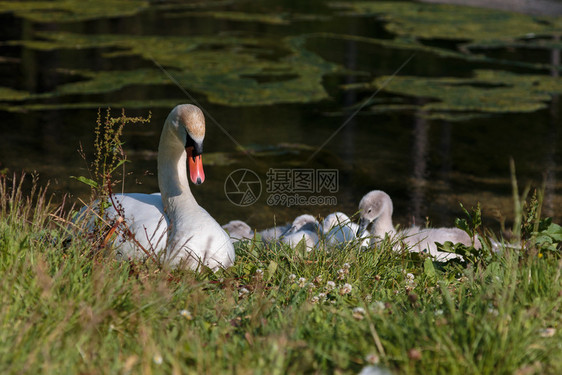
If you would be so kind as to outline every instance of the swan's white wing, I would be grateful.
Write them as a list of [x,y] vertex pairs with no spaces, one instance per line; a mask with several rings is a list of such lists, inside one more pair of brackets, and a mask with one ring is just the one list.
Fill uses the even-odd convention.
[[[124,217],[125,223],[133,234],[136,240],[145,249],[153,252],[157,254],[166,247],[167,233],[169,222],[167,216],[165,215],[160,193],[150,194],[131,193],[129,194],[115,194],[113,200],[118,208],[111,206],[107,211],[107,217],[111,219],[115,218],[118,214]],[[113,243],[117,247],[118,255],[123,258],[134,258],[145,257],[146,255],[139,247],[136,242],[128,237],[123,228],[119,230],[120,236]]]

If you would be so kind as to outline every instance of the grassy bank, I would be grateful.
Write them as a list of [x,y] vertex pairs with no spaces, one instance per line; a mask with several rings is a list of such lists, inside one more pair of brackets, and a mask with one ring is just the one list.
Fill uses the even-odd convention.
[[438,264],[415,254],[394,252],[388,240],[376,249],[361,252],[356,245],[329,253],[322,251],[309,253],[284,247],[269,247],[247,243],[237,246],[237,260],[233,268],[216,274],[161,270],[152,264],[118,262],[93,252],[92,239],[79,234],[70,242],[59,217],[65,216],[50,205],[41,191],[26,196],[5,176],[0,183],[0,373],[107,374],[135,373],[190,374],[284,374],[319,373],[354,374],[370,363],[395,373],[500,374],[562,374],[562,306],[561,262],[556,231],[534,233],[527,250],[503,249],[496,257],[485,251],[468,264]]

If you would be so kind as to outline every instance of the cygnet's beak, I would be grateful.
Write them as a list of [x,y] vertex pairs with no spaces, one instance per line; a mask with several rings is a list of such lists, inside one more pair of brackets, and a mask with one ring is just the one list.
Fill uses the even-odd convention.
[[188,159],[189,173],[191,181],[196,185],[202,184],[204,182],[205,178],[202,161],[202,155],[198,154],[194,156],[194,147],[190,146],[191,147],[186,147],[187,159]]
[[284,232],[281,236],[282,237],[286,235],[288,235],[296,232],[296,226],[292,225],[294,226],[291,226],[288,230]]
[[365,231],[370,223],[370,221],[369,220],[365,218],[361,218],[359,224],[359,228],[356,234],[356,235],[358,238],[362,236]]

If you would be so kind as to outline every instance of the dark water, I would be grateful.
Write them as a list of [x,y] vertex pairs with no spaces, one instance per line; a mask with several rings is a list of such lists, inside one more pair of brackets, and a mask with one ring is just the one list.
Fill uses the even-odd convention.
[[[497,228],[500,217],[512,221],[513,209],[509,159],[514,159],[520,187],[545,188],[544,213],[560,223],[562,215],[560,104],[560,45],[561,18],[536,21],[546,28],[540,38],[533,36],[540,31],[523,15],[517,15],[522,28],[507,29],[504,44],[491,44],[484,26],[478,35],[455,35],[462,22],[473,26],[483,22],[480,12],[472,19],[454,20],[450,34],[437,28],[447,24],[447,11],[458,17],[459,8],[440,9],[432,35],[417,35],[416,26],[406,27],[413,21],[381,8],[374,13],[353,12],[326,2],[284,2],[159,3],[129,9],[131,14],[92,14],[78,8],[26,13],[17,9],[0,15],[0,71],[1,83],[0,94],[0,168],[10,172],[37,171],[42,182],[49,181],[57,199],[70,192],[73,199],[88,199],[90,189],[69,176],[89,176],[87,163],[78,151],[81,146],[91,162],[98,107],[113,107],[115,116],[123,106],[129,115],[152,115],[152,124],[126,127],[124,138],[128,159],[124,187],[127,192],[157,192],[156,152],[161,125],[174,104],[193,102],[150,59],[157,61],[208,113],[204,158],[207,182],[191,189],[199,202],[221,223],[238,218],[260,228],[287,221],[304,212],[322,215],[335,211],[353,214],[362,195],[373,189],[385,190],[394,198],[396,223],[424,223],[427,217],[433,225],[451,225],[461,214],[459,202],[469,207],[481,203],[487,224]],[[272,199],[266,185],[279,181],[279,173],[287,170],[338,171],[336,189],[298,193],[294,187],[285,192],[285,197],[322,197],[327,204],[299,204],[287,207]],[[262,182],[261,197],[254,203],[243,208],[230,202],[224,190],[229,175],[242,167],[254,171]],[[414,85],[381,87],[371,83],[378,78],[391,75],[412,56],[396,77],[416,77],[428,91],[446,77],[467,81],[447,83],[451,101],[410,90]],[[101,73],[144,71],[120,86],[104,82],[96,87],[71,85],[101,78]],[[477,70],[514,73],[516,77],[473,80]],[[496,19],[516,16],[482,9]],[[433,104],[445,101],[448,108],[433,109]],[[109,80],[114,83],[126,75],[117,73]],[[438,5],[424,5],[423,12],[431,12]],[[392,22],[403,25],[403,31],[392,30]],[[250,157],[239,151],[238,144],[250,151]],[[537,81],[521,84],[531,74]],[[114,37],[110,42],[99,40],[107,35]],[[266,173],[274,168],[276,179]],[[303,45],[291,47],[297,38]],[[92,37],[77,41],[76,35]],[[467,51],[463,44],[473,42]]]

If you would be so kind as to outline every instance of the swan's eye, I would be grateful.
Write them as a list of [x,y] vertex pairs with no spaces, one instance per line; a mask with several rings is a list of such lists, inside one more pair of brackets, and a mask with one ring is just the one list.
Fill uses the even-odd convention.
[[368,213],[371,213],[372,209],[370,208],[369,207]]

